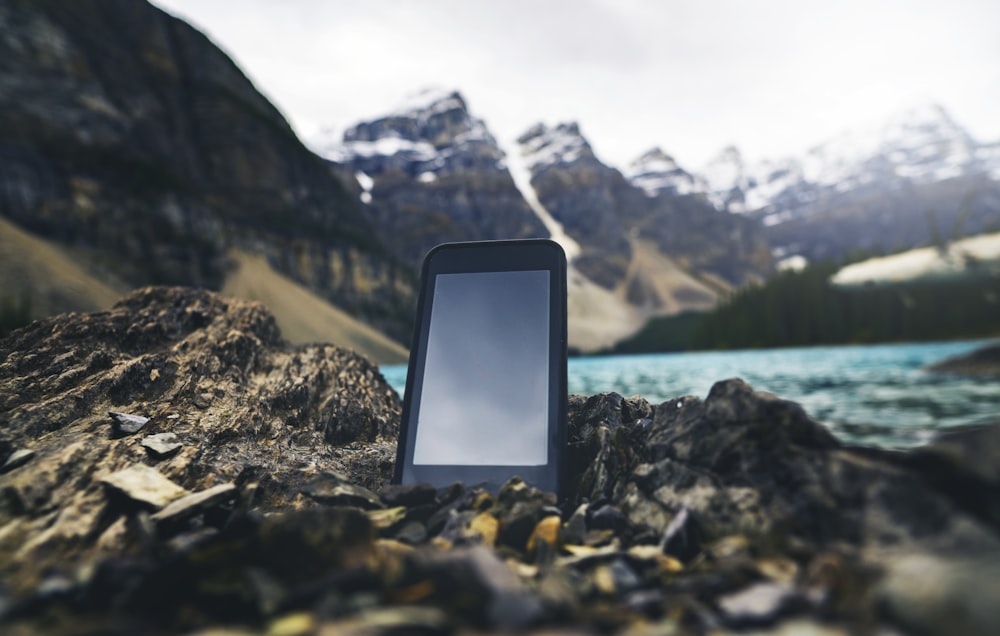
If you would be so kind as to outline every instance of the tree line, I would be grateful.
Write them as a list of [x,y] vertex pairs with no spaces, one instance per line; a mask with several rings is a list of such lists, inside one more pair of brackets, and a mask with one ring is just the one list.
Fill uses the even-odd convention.
[[762,285],[744,288],[733,293],[713,311],[653,319],[635,336],[618,344],[612,352],[625,353],[719,349],[762,348],[838,344],[918,341],[1000,336],[1000,276],[943,281],[927,281],[891,286],[874,285],[853,289],[834,287],[828,280],[842,265],[828,262],[811,265],[799,271],[782,272]]

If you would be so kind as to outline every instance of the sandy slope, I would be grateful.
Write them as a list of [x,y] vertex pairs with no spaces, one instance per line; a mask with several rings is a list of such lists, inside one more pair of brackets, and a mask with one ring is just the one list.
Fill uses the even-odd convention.
[[234,250],[230,255],[238,267],[229,275],[222,290],[223,294],[263,302],[275,316],[284,338],[295,344],[314,342],[327,342],[350,348],[367,356],[377,363],[393,364],[406,362],[408,354],[405,348],[322,299],[307,289],[273,270],[261,256]]
[[671,315],[690,310],[704,311],[713,308],[719,299],[719,287],[726,287],[723,281],[702,281],[689,274],[679,265],[648,242],[635,240],[633,244],[633,257],[623,282],[613,291],[600,287],[571,268],[568,277],[568,318],[569,346],[585,353],[609,347],[639,330],[648,319],[654,316]]
[[32,316],[37,318],[70,311],[91,312],[110,308],[127,290],[102,282],[66,253],[65,249],[29,233],[5,219],[0,217],[0,295],[18,303],[22,293],[30,297]]

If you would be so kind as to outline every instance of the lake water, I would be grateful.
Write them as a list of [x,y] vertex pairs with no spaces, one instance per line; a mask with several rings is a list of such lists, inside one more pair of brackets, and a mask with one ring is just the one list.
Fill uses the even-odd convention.
[[[986,341],[797,348],[765,350],[635,355],[570,359],[568,366],[569,393],[585,395],[613,391],[626,396],[638,394],[655,404],[683,395],[706,396],[714,381],[739,376],[755,387],[801,403],[812,417],[826,424],[841,440],[899,448],[909,447],[927,441],[938,430],[959,425],[1000,419],[1000,381],[996,378],[977,378],[925,371],[924,366],[950,356],[970,351]],[[388,382],[402,395],[407,367],[401,365],[381,368]]]

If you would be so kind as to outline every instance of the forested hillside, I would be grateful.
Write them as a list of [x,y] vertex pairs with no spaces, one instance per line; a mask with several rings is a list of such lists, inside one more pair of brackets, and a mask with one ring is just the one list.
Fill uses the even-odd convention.
[[797,272],[787,271],[769,280],[766,284],[737,291],[713,311],[703,314],[690,314],[653,320],[635,336],[616,347],[614,351],[624,353],[711,349],[757,348],[850,343],[867,343],[1000,336],[1000,278],[988,278],[927,282],[889,287],[871,287],[849,290],[834,287],[828,281],[840,266],[827,261]]

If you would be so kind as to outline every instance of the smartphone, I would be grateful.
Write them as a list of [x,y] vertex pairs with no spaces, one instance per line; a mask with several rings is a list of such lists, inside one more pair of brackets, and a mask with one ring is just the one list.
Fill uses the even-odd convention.
[[552,240],[527,240],[450,243],[432,248],[423,261],[415,327],[410,352],[394,478],[395,483],[428,483],[442,487],[457,482],[483,486],[494,492],[515,474],[536,487],[562,495],[566,438],[567,358],[566,259],[562,248]]

